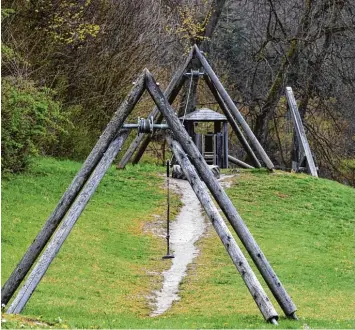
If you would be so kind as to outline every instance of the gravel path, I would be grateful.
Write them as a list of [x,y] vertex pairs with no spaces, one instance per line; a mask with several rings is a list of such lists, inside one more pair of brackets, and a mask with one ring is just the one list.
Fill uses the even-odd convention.
[[170,308],[173,302],[181,299],[178,295],[179,284],[186,275],[187,268],[199,252],[195,245],[206,229],[206,225],[200,204],[188,181],[175,179],[170,178],[170,184],[171,188],[181,195],[181,200],[183,205],[176,219],[170,224],[170,235],[171,249],[175,257],[172,261],[172,267],[168,270],[163,272],[164,280],[162,289],[154,293],[156,298],[154,310],[150,316],[156,316],[161,314]]

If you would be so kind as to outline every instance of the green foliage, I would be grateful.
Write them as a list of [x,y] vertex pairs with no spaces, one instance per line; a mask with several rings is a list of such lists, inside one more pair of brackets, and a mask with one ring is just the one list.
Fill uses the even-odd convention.
[[64,0],[59,1],[55,0],[50,1],[44,0],[38,0],[34,5],[32,4],[35,14],[39,16],[45,17],[46,24],[41,27],[37,27],[50,35],[53,40],[57,43],[67,44],[65,45],[79,44],[87,40],[87,39],[96,37],[100,29],[100,26],[91,22],[86,20],[85,13],[90,7],[91,0],[80,1]]
[[61,104],[54,100],[54,91],[48,88],[40,88],[35,86],[34,82],[24,79],[17,79],[13,77],[7,77],[2,79],[2,98],[1,102],[2,110],[2,153],[1,158],[3,171],[15,173],[24,170],[28,165],[30,156],[39,154],[42,151],[49,145],[57,140],[58,133],[64,133],[63,125],[69,123],[61,113]]

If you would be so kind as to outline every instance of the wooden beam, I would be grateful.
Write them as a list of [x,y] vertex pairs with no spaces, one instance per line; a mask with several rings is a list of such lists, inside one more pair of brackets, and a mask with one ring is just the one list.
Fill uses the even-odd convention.
[[[180,90],[186,79],[184,74],[189,66],[194,54],[194,50],[192,48],[185,62],[175,74],[171,80],[164,94],[168,99],[170,103],[173,103]],[[137,157],[134,158],[134,164],[138,163],[141,157],[144,153],[151,140],[150,135],[141,134],[136,137],[131,144],[117,166],[117,168],[123,169],[132,157],[135,152],[144,139],[144,142],[141,146],[137,152]],[[149,115],[149,117],[153,116],[155,122],[161,122],[161,115],[156,106]]]
[[198,47],[194,44],[195,53],[197,57],[200,61],[205,70],[221,97],[224,101],[234,117],[239,123],[242,127],[244,131],[249,138],[251,143],[254,147],[269,170],[273,170],[274,166],[272,162],[261,145],[256,137],[243,117],[218,78],[205,58],[200,51]]
[[174,111],[156,83],[150,72],[146,72],[146,88],[161,112],[164,116],[169,126],[174,134],[174,138],[180,143],[198,172],[198,173],[209,189],[244,245],[258,268],[273,294],[283,310],[288,317],[296,318],[295,313],[296,307],[263,253],[229,198],[224,191],[222,187],[212,174],[206,162],[188,134],[180,122]]
[[28,301],[54,259],[58,253],[61,247],[71,231],[79,217],[89,201],[106,172],[112,163],[128,135],[128,130],[122,130],[114,140],[110,144],[107,150],[87,181],[77,198],[72,205],[66,216],[53,236],[42,255],[39,259],[22,288],[20,290],[12,303],[6,313],[9,314],[16,314],[20,313]]
[[290,111],[291,111],[293,121],[296,133],[297,139],[298,137],[299,144],[303,151],[307,160],[307,166],[311,175],[315,177],[318,177],[317,169],[316,168],[310,148],[306,135],[302,121],[300,116],[295,98],[291,87],[286,87],[286,95]]
[[260,168],[261,168],[261,165],[259,161],[254,152],[247,141],[242,132],[238,126],[234,118],[215,87],[209,77],[205,75],[204,80],[206,84],[215,98],[228,120],[228,121],[242,146],[250,158],[255,167]]
[[168,135],[167,141],[191,186],[204,209],[230,257],[238,271],[242,277],[250,293],[265,319],[267,321],[275,323],[278,318],[278,315],[270,300],[267,296],[261,285],[243,254],[213,202],[204,185],[180,144],[169,136]]
[[84,184],[108,147],[110,143],[117,134],[124,121],[132,110],[135,105],[139,100],[144,91],[144,84],[145,70],[137,80],[135,85],[115,113],[93,149],[77,174],[61,198],[58,204],[33,242],[2,288],[1,299],[2,304],[6,305],[13,295],[54,232],[71,205],[78,193],[82,188]]
[[228,126],[226,122],[223,123],[223,128],[224,146],[224,154],[223,152],[224,164],[225,168],[227,168],[229,167],[228,156],[229,149],[228,142]]
[[236,158],[229,155],[228,156],[229,161],[241,167],[249,169],[253,169],[255,168],[246,163]]

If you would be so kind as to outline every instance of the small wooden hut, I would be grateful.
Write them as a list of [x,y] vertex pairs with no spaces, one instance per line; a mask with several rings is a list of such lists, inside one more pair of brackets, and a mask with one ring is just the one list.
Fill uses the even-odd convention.
[[189,134],[208,164],[212,165],[216,165],[222,168],[228,168],[228,132],[227,119],[224,115],[207,108],[202,108],[190,113],[185,116],[180,118]]

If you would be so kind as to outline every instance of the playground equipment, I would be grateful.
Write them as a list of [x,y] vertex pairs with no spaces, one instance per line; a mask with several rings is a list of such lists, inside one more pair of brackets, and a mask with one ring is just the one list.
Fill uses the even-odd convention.
[[295,159],[292,160],[292,168],[295,172],[299,172],[303,168],[305,167],[308,173],[315,177],[318,177],[317,169],[311,152],[309,144],[307,139],[302,121],[300,116],[295,98],[291,87],[286,87],[286,95],[288,103],[289,109],[294,125],[295,133],[296,131],[297,144],[295,152]]
[[184,74],[192,58],[198,59],[206,72],[205,80],[207,80],[224,108],[224,112],[229,121],[233,123],[232,127],[241,141],[245,141],[245,146],[250,148],[250,156],[255,155],[238,127],[236,120],[242,126],[251,143],[268,168],[273,169],[272,163],[209,65],[197,46],[194,46],[183,68],[175,75],[164,95],[150,73],[146,68],[138,78],[131,91],[116,112],[78,173],[42,229],[19,263],[2,289],[2,303],[6,305],[46,245],[44,252],[38,260],[24,284],[8,309],[6,313],[20,313],[28,301],[81,214],[107,170],[120,150],[128,135],[129,129],[138,128],[143,132],[151,133],[155,123],[150,119],[137,124],[124,124],[125,120],[146,89],[157,106],[149,117],[156,118],[159,125],[160,117],[165,118],[166,124],[155,128],[167,129],[167,141],[213,225],[235,266],[241,275],[255,302],[265,319],[273,324],[277,324],[278,315],[272,304],[234,239],[203,184],[206,185],[245,247],[286,316],[297,320],[295,305],[229,198],[218,181],[212,174],[205,160],[175,113],[170,104],[176,96],[184,80]]

